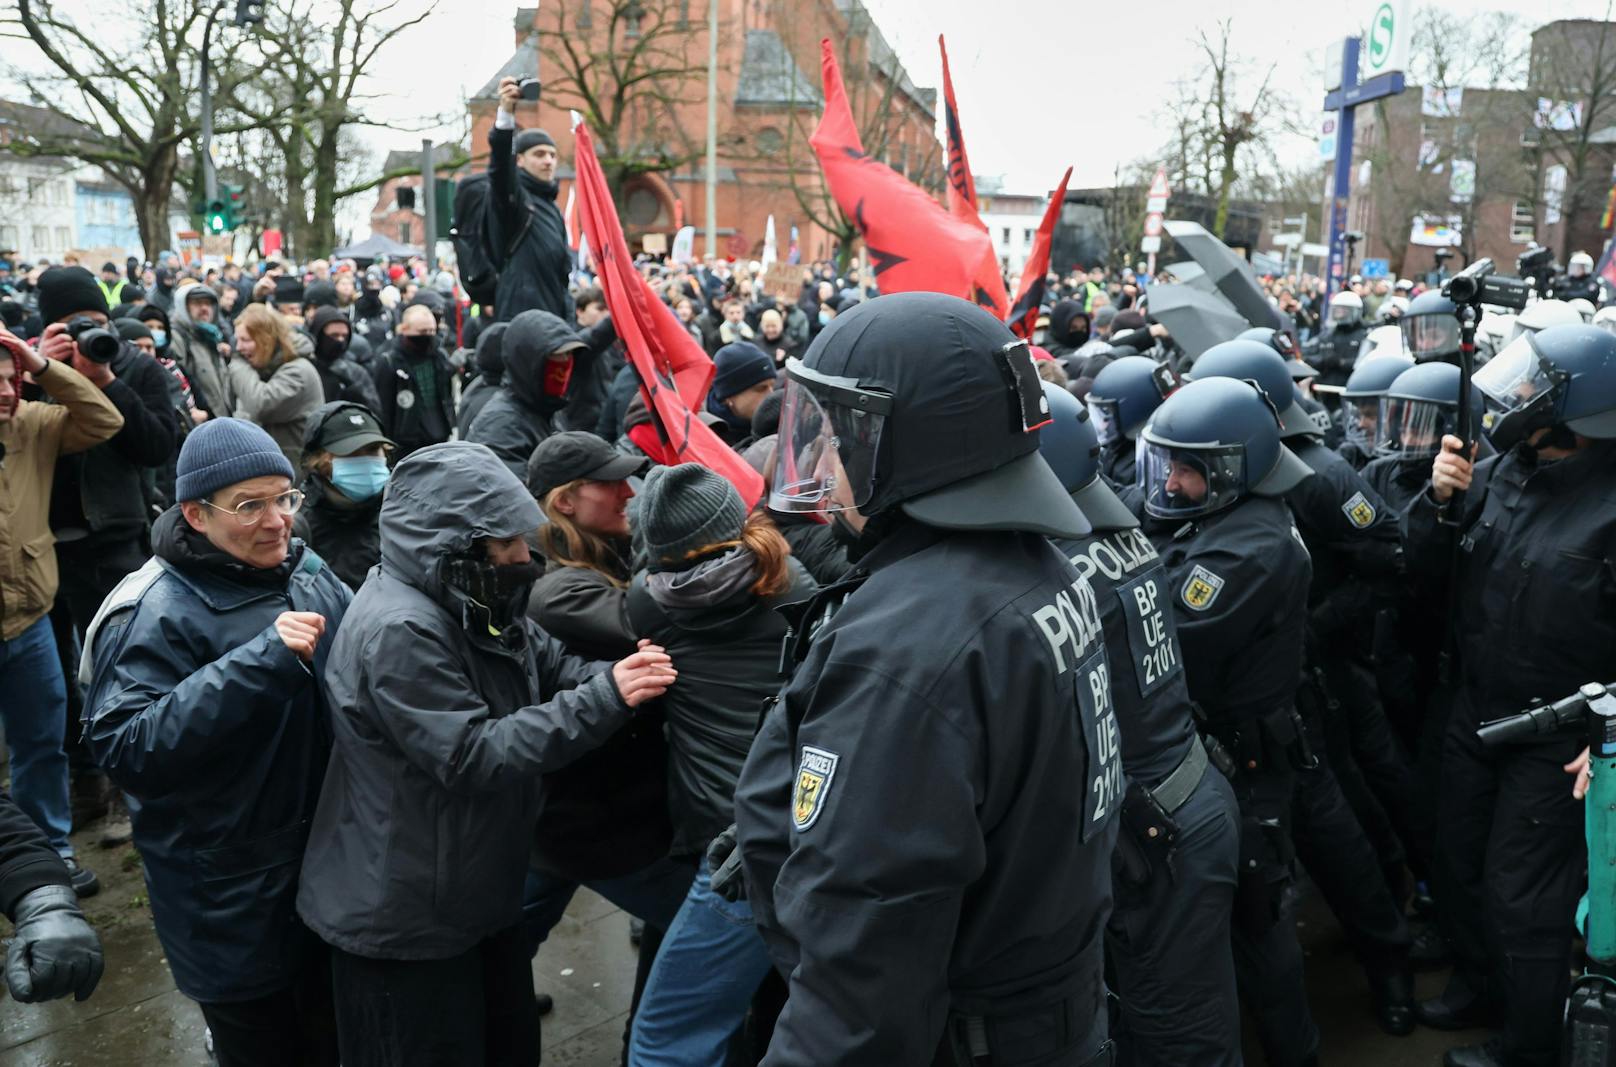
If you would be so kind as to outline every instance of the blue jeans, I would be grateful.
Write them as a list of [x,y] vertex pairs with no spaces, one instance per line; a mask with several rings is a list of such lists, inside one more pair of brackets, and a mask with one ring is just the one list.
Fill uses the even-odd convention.
[[17,804],[42,830],[53,848],[65,858],[74,854],[68,837],[71,827],[67,757],[63,747],[66,719],[66,691],[49,616],[40,619],[11,641],[0,640],[0,678],[4,679],[0,700],[0,718],[9,752],[12,793]]
[[711,890],[709,871],[704,861],[662,943],[635,1016],[629,1052],[629,1067],[724,1067],[728,1043],[743,1022],[755,992],[772,965],[764,941],[754,926],[751,908],[746,901],[730,903]]
[[691,882],[693,868],[690,863],[665,857],[639,870],[623,876],[582,882],[531,869],[526,877],[521,928],[531,958],[563,915],[577,889],[586,886],[627,913],[659,929],[667,927],[672,921]]

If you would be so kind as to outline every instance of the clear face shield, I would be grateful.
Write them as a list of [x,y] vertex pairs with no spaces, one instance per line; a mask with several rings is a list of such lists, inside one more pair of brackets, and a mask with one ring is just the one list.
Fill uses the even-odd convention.
[[1399,322],[1407,354],[1417,361],[1425,361],[1439,355],[1458,352],[1460,343],[1460,327],[1456,317],[1449,314],[1434,313],[1403,317]]
[[1474,385],[1483,395],[1485,407],[1482,419],[1482,431],[1497,451],[1505,452],[1536,430],[1553,424],[1556,400],[1567,375],[1557,369],[1536,350],[1533,331],[1512,342],[1473,376]]
[[1362,308],[1345,304],[1332,304],[1328,310],[1328,321],[1340,328],[1349,328],[1358,324],[1362,317]]
[[1140,436],[1137,447],[1137,481],[1145,495],[1145,511],[1157,518],[1189,518],[1213,513],[1235,503],[1246,489],[1244,449],[1238,446],[1187,447],[1172,445],[1152,439],[1147,432]]
[[769,508],[782,513],[825,515],[864,508],[873,494],[880,440],[892,400],[890,395],[860,387],[857,380],[818,374],[794,358],[788,360]]
[[1119,440],[1122,436],[1118,414],[1118,402],[1113,400],[1097,399],[1091,395],[1085,401],[1090,417],[1090,422],[1096,433],[1099,445],[1104,448]]
[[1384,397],[1381,402],[1380,424],[1383,428],[1375,452],[1379,456],[1395,455],[1405,459],[1428,459],[1438,454],[1442,437],[1457,431],[1456,405],[1421,399],[1397,397]]
[[1381,397],[1346,397],[1343,404],[1345,421],[1345,438],[1366,453],[1373,453],[1379,438]]

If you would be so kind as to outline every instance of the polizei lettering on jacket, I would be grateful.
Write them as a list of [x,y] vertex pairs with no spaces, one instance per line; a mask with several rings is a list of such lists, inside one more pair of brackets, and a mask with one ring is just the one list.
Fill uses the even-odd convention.
[[1057,674],[1063,674],[1082,661],[1091,648],[1103,643],[1103,633],[1096,597],[1087,578],[1081,577],[1068,589],[1056,595],[1055,602],[1033,610],[1033,618],[1048,643],[1054,657]]
[[1113,581],[1147,567],[1158,560],[1158,554],[1150,541],[1138,528],[1116,532],[1096,540],[1081,551],[1071,557],[1071,561],[1083,578],[1091,578],[1097,573]]

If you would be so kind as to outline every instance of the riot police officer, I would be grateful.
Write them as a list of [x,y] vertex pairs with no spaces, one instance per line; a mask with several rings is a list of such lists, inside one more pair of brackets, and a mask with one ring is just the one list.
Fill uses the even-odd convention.
[[1457,366],[1460,349],[1460,326],[1456,316],[1457,305],[1439,290],[1431,289],[1412,299],[1408,309],[1399,319],[1398,326],[1402,333],[1406,354],[1417,362],[1446,362]]
[[[1407,519],[1412,571],[1444,573],[1457,537],[1459,579],[1451,618],[1457,659],[1452,706],[1443,751],[1437,893],[1457,963],[1444,996],[1421,1006],[1422,1021],[1447,1029],[1502,1018],[1502,1034],[1485,1045],[1449,1050],[1448,1067],[1555,1064],[1570,961],[1570,923],[1584,884],[1583,805],[1573,797],[1561,767],[1576,759],[1581,739],[1551,737],[1498,750],[1482,749],[1476,726],[1609,674],[1616,649],[1616,337],[1588,325],[1549,327],[1512,342],[1474,376],[1487,408],[1482,431],[1499,454],[1472,465],[1459,438],[1448,436],[1433,464],[1431,487],[1412,502]],[[1462,513],[1453,503],[1464,490]]]
[[1342,413],[1344,421],[1344,441],[1337,451],[1355,470],[1362,471],[1374,456],[1380,438],[1379,421],[1382,396],[1393,381],[1405,370],[1415,365],[1413,360],[1403,356],[1386,356],[1367,359],[1355,368],[1342,391]]
[[1307,351],[1307,361],[1319,370],[1319,384],[1339,387],[1344,384],[1355,366],[1361,344],[1369,329],[1364,320],[1364,307],[1362,298],[1356,293],[1347,290],[1335,294],[1329,301],[1328,317],[1322,332],[1310,342]]
[[1226,377],[1255,382],[1280,413],[1283,443],[1312,473],[1284,496],[1313,562],[1308,599],[1306,668],[1297,700],[1319,760],[1298,774],[1294,834],[1301,859],[1347,932],[1368,979],[1377,1020],[1386,1032],[1406,1036],[1414,1029],[1412,979],[1408,969],[1410,935],[1398,897],[1404,888],[1406,855],[1397,828],[1408,829],[1413,800],[1413,771],[1391,732],[1368,669],[1376,587],[1392,582],[1401,565],[1396,519],[1343,457],[1323,445],[1318,427],[1302,410],[1284,362],[1264,345],[1236,340],[1211,347],[1197,365],[1197,377]]
[[1148,533],[1166,566],[1190,696],[1204,711],[1206,731],[1233,757],[1235,791],[1241,815],[1241,864],[1233,920],[1236,972],[1243,1005],[1253,1014],[1267,1060],[1276,1067],[1315,1063],[1319,1040],[1306,999],[1293,910],[1293,857],[1289,835],[1295,770],[1306,760],[1306,743],[1293,701],[1302,653],[1311,565],[1282,498],[1311,472],[1281,444],[1278,420],[1266,399],[1248,383],[1214,377],[1187,384],[1164,403],[1141,432],[1140,461]]
[[1156,551],[1134,515],[1099,475],[1099,444],[1084,406],[1057,385],[1044,383],[1053,421],[1040,432],[1040,450],[1095,530],[1088,538],[1055,542],[1094,587],[1100,609],[1122,739],[1121,759],[1129,781],[1113,868],[1115,907],[1108,932],[1109,954],[1124,1021],[1117,1039],[1121,1061],[1136,1067],[1240,1065],[1240,1019],[1229,930],[1239,861],[1238,810],[1228,781],[1210,765],[1195,725],[1176,632],[1169,580]]
[[1135,355],[1117,358],[1096,375],[1086,398],[1089,414],[1101,447],[1101,473],[1115,490],[1132,486],[1135,481],[1135,440],[1148,419],[1179,383],[1170,369],[1148,357]]
[[796,672],[768,711],[743,771],[736,798],[737,836],[753,915],[790,990],[765,1059],[772,1065],[883,1064],[1095,1065],[1110,1062],[1103,977],[1103,931],[1110,908],[1110,861],[1124,789],[1119,733],[1095,590],[1046,538],[1087,536],[1091,528],[1039,454],[1036,429],[1049,415],[1026,345],[989,313],[957,297],[915,292],[884,296],[836,318],[800,360],[788,360],[770,509],[824,514],[854,533],[856,562],[846,579],[808,602],[785,652]]

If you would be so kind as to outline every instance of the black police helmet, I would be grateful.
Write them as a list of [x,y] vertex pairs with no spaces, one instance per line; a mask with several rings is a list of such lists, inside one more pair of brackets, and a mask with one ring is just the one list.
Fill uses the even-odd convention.
[[[1408,461],[1424,461],[1440,452],[1440,440],[1444,435],[1457,433],[1457,411],[1461,372],[1457,365],[1439,361],[1415,364],[1402,372],[1386,389],[1381,399],[1380,437],[1375,450],[1378,455],[1394,455]],[[1482,405],[1481,394],[1472,387],[1472,410],[1479,422]]]
[[1231,378],[1256,382],[1279,414],[1284,438],[1317,434],[1320,428],[1295,400],[1296,388],[1285,360],[1269,346],[1252,340],[1237,339],[1212,346],[1201,355],[1193,368],[1192,379]]
[[1404,356],[1381,356],[1359,362],[1348,379],[1341,395],[1346,398],[1368,398],[1382,396],[1387,389],[1402,373],[1415,365],[1414,360]]
[[1455,359],[1460,350],[1460,327],[1456,317],[1457,305],[1439,290],[1428,290],[1411,300],[1408,308],[1398,320],[1406,351],[1418,362]]
[[[1312,470],[1282,444],[1279,420],[1265,394],[1250,381],[1213,377],[1192,381],[1166,400],[1141,433],[1141,480],[1146,490],[1145,511],[1161,518],[1187,517],[1220,511],[1247,495],[1282,496],[1312,474]],[[1160,490],[1167,458],[1199,457],[1207,480],[1206,499],[1184,506],[1168,506]]]
[[1046,381],[1042,383],[1052,420],[1039,431],[1039,451],[1096,531],[1134,528],[1138,525],[1137,519],[1100,475],[1100,446],[1086,407],[1064,388]]
[[1253,340],[1271,347],[1285,360],[1294,360],[1298,357],[1295,342],[1288,333],[1271,327],[1252,327],[1237,335],[1235,340]]
[[[801,501],[824,497],[833,482],[814,487],[808,464],[827,440],[835,442],[844,469],[841,475],[858,511],[869,518],[899,509],[917,522],[946,529],[1026,531],[1061,537],[1085,537],[1092,528],[1038,452],[1037,430],[1050,416],[1027,346],[993,315],[969,301],[941,294],[909,291],[865,301],[835,318],[800,360],[789,360],[771,509],[801,511]],[[819,432],[816,446],[811,421],[802,417],[810,405],[833,432]],[[866,448],[874,454],[855,456],[854,448]],[[800,485],[809,492],[793,498]]]
[[1115,359],[1100,370],[1094,379],[1087,396],[1091,409],[1099,405],[1114,423],[1114,432],[1133,439],[1161,404],[1170,390],[1156,361],[1147,357],[1130,354]]
[[1487,408],[1482,427],[1494,447],[1503,452],[1541,427],[1562,424],[1578,435],[1595,439],[1616,439],[1616,336],[1588,324],[1550,327],[1514,340],[1477,373],[1473,382],[1486,398]]

